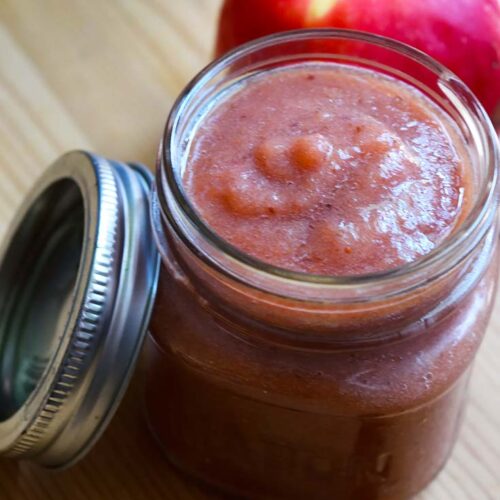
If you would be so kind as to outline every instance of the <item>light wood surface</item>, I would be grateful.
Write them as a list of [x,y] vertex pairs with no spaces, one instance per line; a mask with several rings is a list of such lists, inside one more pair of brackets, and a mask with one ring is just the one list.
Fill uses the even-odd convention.
[[[63,152],[77,148],[89,149],[112,158],[139,161],[153,167],[157,146],[169,108],[182,87],[211,57],[219,0],[0,0],[0,234],[5,227],[23,196],[45,167]],[[70,500],[205,499],[221,497],[198,486],[172,469],[164,459],[147,432],[141,413],[140,381],[137,375],[117,416],[101,441],[79,465],[65,472],[49,472],[28,464],[0,460],[0,500]],[[471,385],[470,402],[459,441],[446,468],[425,492],[419,496],[419,500],[500,500],[500,312],[496,311],[477,360]]]

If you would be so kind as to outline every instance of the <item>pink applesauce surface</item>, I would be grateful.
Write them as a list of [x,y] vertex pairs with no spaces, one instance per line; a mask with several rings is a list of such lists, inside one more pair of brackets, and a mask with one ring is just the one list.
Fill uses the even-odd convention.
[[391,269],[415,260],[431,251],[451,233],[462,215],[469,163],[464,144],[453,127],[450,118],[420,92],[395,79],[367,70],[329,63],[298,65],[253,76],[233,88],[201,122],[194,135],[183,179],[185,190],[201,216],[215,232],[241,250],[267,263],[292,270],[327,275],[355,275]]

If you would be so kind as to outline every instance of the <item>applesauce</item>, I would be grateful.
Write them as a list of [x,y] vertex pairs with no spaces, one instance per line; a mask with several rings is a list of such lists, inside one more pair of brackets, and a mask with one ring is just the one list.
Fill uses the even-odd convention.
[[[254,43],[212,64],[187,87],[171,113],[159,158],[157,192],[153,195],[152,216],[163,265],[148,345],[150,371],[146,392],[149,424],[170,461],[196,477],[243,498],[406,499],[420,490],[435,476],[448,458],[459,429],[471,366],[490,316],[497,279],[496,144],[491,125],[466,88],[436,63],[398,43],[361,33],[315,30],[274,36]],[[328,52],[330,39],[382,47],[414,62],[415,74],[404,75],[374,62],[351,59]]]

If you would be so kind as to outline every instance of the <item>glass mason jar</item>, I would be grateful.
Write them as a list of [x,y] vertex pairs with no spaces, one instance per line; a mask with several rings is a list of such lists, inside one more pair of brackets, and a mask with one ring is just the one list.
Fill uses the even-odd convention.
[[[275,35],[246,45],[211,64],[185,89],[172,110],[160,150],[156,184],[152,204],[152,222],[163,263],[148,343],[149,375],[146,390],[149,424],[170,460],[189,473],[233,493],[255,498],[373,499],[378,498],[404,499],[422,489],[443,466],[454,444],[460,424],[471,365],[486,328],[491,311],[497,279],[497,145],[492,125],[471,92],[451,73],[423,54],[397,42],[362,33],[338,30],[313,30]],[[424,258],[390,271],[361,276],[339,277],[310,275],[273,267],[239,251],[214,233],[199,216],[183,189],[182,177],[193,132],[224,90],[251,74],[306,61],[327,61],[359,66],[388,74],[419,89],[450,115],[467,144],[473,167],[472,208],[452,236]]]

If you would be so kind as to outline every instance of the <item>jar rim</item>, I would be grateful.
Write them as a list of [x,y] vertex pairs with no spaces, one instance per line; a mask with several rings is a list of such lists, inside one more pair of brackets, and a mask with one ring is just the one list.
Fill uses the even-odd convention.
[[[160,149],[157,173],[157,193],[162,213],[187,247],[206,263],[213,267],[214,262],[188,238],[173,216],[167,202],[164,191],[168,190],[188,222],[209,245],[243,267],[260,273],[267,277],[284,280],[290,284],[318,286],[339,289],[360,289],[377,284],[381,286],[397,282],[440,264],[439,275],[444,274],[466,258],[486,233],[491,224],[496,208],[498,177],[498,144],[493,126],[485,110],[469,88],[454,74],[441,64],[420,50],[390,38],[356,30],[329,28],[316,28],[289,31],[266,36],[239,46],[211,63],[198,73],[185,88],[174,104],[169,115]],[[454,232],[427,254],[413,261],[391,269],[367,274],[339,276],[316,274],[292,270],[270,264],[244,252],[217,234],[200,216],[184,190],[182,180],[176,173],[174,168],[164,168],[172,164],[172,153],[174,146],[176,126],[190,99],[215,75],[232,63],[259,50],[269,48],[278,43],[315,40],[319,38],[329,40],[344,40],[364,42],[390,50],[407,57],[429,70],[441,80],[447,80],[459,85],[478,115],[486,158],[487,168],[485,178],[477,199],[467,215]],[[240,281],[246,281],[219,266],[220,271]],[[454,89],[447,87],[448,92],[454,94]]]

